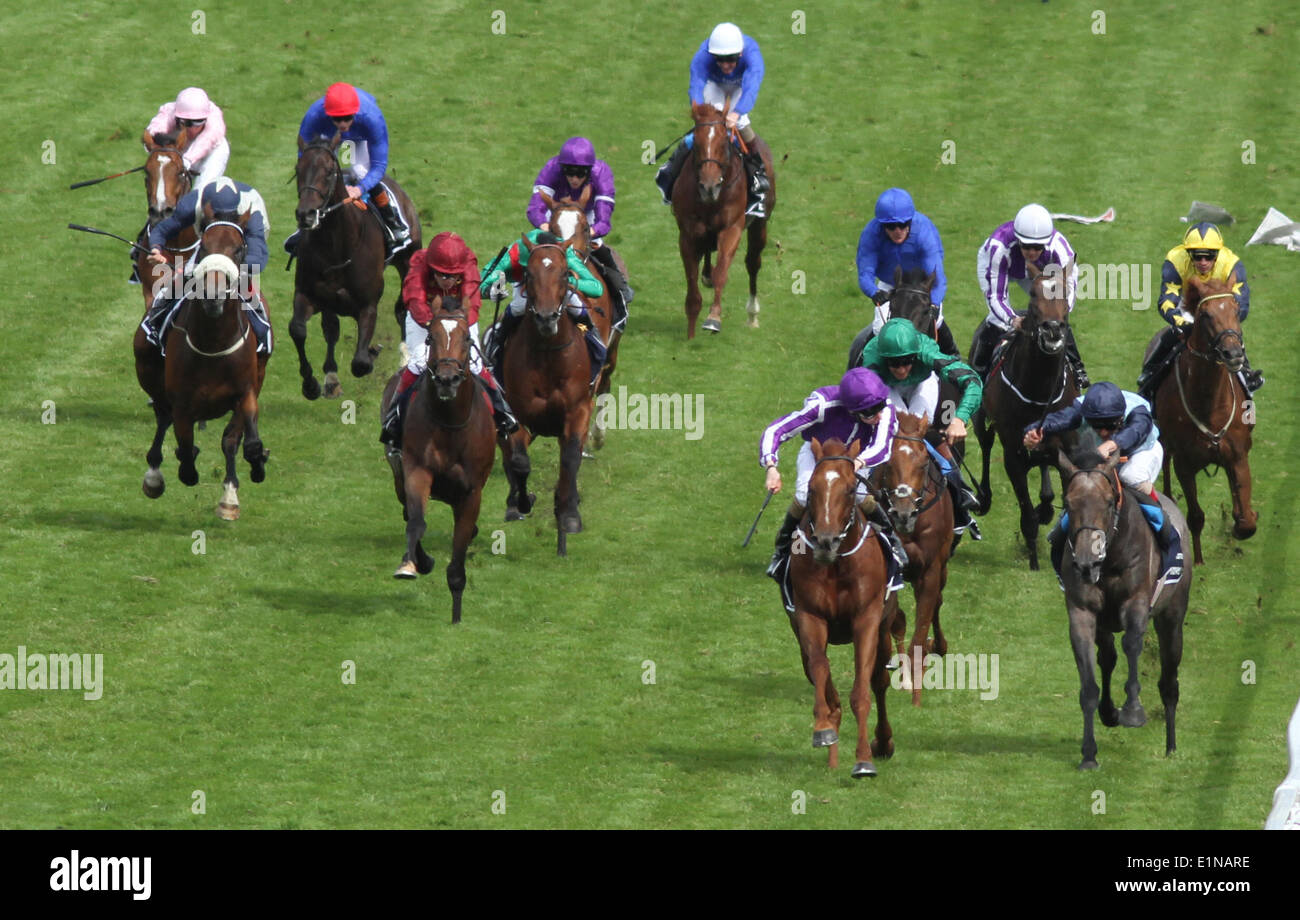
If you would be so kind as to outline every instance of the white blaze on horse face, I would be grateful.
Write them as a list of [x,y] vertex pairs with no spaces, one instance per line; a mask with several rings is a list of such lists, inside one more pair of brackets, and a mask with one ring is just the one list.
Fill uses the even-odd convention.
[[155,202],[157,210],[161,211],[165,208],[166,194],[166,184],[164,180],[164,166],[170,163],[170,157],[163,155],[159,155],[156,160],[157,170],[157,175],[155,178]]
[[1060,299],[1060,294],[1058,288],[1060,280],[1053,275],[1044,278],[1042,289],[1045,297],[1053,299]]
[[551,267],[552,261],[549,257],[545,257],[541,260],[544,267]]
[[451,347],[451,337],[452,333],[457,327],[457,322],[453,320],[444,319],[440,321],[446,335],[445,353],[450,353]]
[[567,240],[573,237],[578,227],[579,212],[567,210],[560,213],[556,220],[555,225],[560,232],[561,239]]

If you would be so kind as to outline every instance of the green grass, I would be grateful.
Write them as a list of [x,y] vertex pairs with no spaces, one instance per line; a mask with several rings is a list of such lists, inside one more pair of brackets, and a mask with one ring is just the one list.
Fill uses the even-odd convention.
[[[687,60],[717,16],[708,5],[541,4],[372,4],[363,11],[297,0],[272,7],[206,4],[206,35],[192,35],[189,9],[162,14],[102,2],[0,11],[0,49],[7,55],[7,177],[0,186],[3,360],[0,544],[0,651],[103,653],[107,685],[95,703],[74,693],[0,691],[0,827],[1008,827],[1259,828],[1287,764],[1282,735],[1296,692],[1296,411],[1290,308],[1300,296],[1295,253],[1243,244],[1270,204],[1297,216],[1292,114],[1280,89],[1296,83],[1300,11],[1246,0],[1226,19],[1215,4],[1109,3],[1105,35],[1092,34],[1090,10],[1061,3],[914,2],[867,14],[855,3],[818,3],[797,35],[788,9],[738,2],[726,12],[761,42],[769,71],[753,122],[775,151],[779,199],[762,276],[762,329],[744,329],[741,274],[727,291],[723,335],[686,342],[675,228],[640,157],[685,130]],[[1062,597],[1049,572],[1029,573],[999,461],[984,543],[962,545],[951,570],[943,616],[952,652],[1000,654],[1000,697],[933,691],[919,710],[890,695],[897,751],[873,783],[854,782],[809,747],[812,695],[774,588],[761,574],[780,512],[775,501],[750,549],[738,546],[763,496],[755,444],[764,425],[841,372],[844,350],[869,313],[854,281],[853,250],[880,190],[905,186],[943,232],[950,289],[945,311],[961,343],[983,315],[973,257],[985,235],[1031,199],[1073,214],[1117,207],[1115,225],[1063,228],[1086,263],[1160,263],[1192,198],[1219,203],[1241,219],[1225,235],[1247,262],[1255,307],[1246,327],[1252,361],[1267,373],[1252,456],[1260,533],[1246,544],[1230,539],[1225,479],[1203,480],[1207,565],[1196,571],[1186,630],[1177,756],[1164,759],[1153,635],[1142,658],[1147,727],[1099,730],[1101,772],[1077,774],[1081,725]],[[227,113],[233,176],[259,187],[271,212],[273,252],[291,228],[294,137],[303,109],[333,80],[349,79],[378,96],[393,133],[392,167],[422,211],[426,237],[453,228],[487,259],[518,230],[537,167],[575,132],[591,137],[620,183],[614,235],[638,292],[616,382],[634,392],[704,394],[704,438],[668,431],[619,431],[580,475],[585,529],[558,560],[548,498],[558,460],[552,443],[533,450],[540,513],[506,528],[503,474],[494,470],[470,567],[463,625],[453,630],[444,579],[450,512],[433,505],[427,546],[439,567],[416,585],[389,578],[403,551],[403,525],[377,439],[380,387],[396,366],[396,326],[381,313],[383,353],[374,376],[343,382],[359,423],[344,425],[339,403],[303,401],[287,329],[293,284],[277,254],[264,279],[279,339],[262,398],[262,434],[273,455],[266,482],[242,488],[243,520],[220,523],[217,426],[201,437],[200,486],[186,490],[166,462],[167,494],[152,503],[139,490],[153,420],[134,378],[129,342],[141,305],[120,244],[63,230],[69,220],[133,235],[144,218],[138,175],[69,193],[67,185],[141,163],[138,135],[157,106],[187,84],[203,85]],[[1091,300],[1072,316],[1092,377],[1131,385],[1157,315]],[[845,694],[852,653],[837,648],[831,666]],[[49,56],[31,36],[57,33],[64,53]],[[506,35],[493,35],[490,5],[506,10]],[[324,349],[314,321],[308,347],[318,369]],[[356,326],[345,320],[341,355],[351,355]],[[506,553],[489,551],[494,530],[506,530]],[[40,423],[45,400],[56,404],[57,424]],[[1092,814],[1095,789],[1107,793],[1107,813]],[[343,662],[356,662],[356,685],[342,684]],[[941,164],[944,141],[956,143],[956,164]],[[1257,683],[1242,684],[1244,660],[1256,663]],[[193,791],[205,792],[206,814],[191,813]],[[1243,141],[1255,142],[1257,163],[1242,164]],[[792,294],[794,271],[805,272],[807,294]]]

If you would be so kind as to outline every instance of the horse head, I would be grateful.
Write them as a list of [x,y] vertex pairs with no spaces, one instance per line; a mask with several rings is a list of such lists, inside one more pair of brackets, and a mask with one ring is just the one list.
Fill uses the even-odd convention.
[[726,117],[730,110],[731,103],[729,99],[721,114],[712,104],[692,104],[692,115],[695,126],[693,130],[693,151],[699,200],[714,204],[720,200],[730,160],[734,155],[726,126]]
[[1089,584],[1097,584],[1101,577],[1102,567],[1119,525],[1121,492],[1116,469],[1120,459],[1118,451],[1105,461],[1095,450],[1083,449],[1075,453],[1075,462],[1059,451],[1058,465],[1065,479],[1063,506],[1069,517],[1068,545],[1071,551],[1072,563],[1082,579]]
[[525,277],[525,287],[528,310],[532,315],[538,331],[545,338],[550,339],[558,334],[560,321],[570,289],[570,275],[564,246],[554,242],[540,242],[534,245],[525,237],[523,241],[529,255]]
[[219,319],[227,302],[240,300],[241,267],[247,258],[246,229],[251,213],[214,212],[211,205],[204,205],[200,218],[200,236],[194,264],[194,272],[197,289],[196,299],[209,319]]
[[932,315],[930,293],[936,278],[935,273],[926,274],[922,269],[909,269],[905,274],[900,266],[896,266],[893,282],[893,289],[890,294],[889,308],[891,317],[902,317],[911,321],[917,330],[927,336],[933,336]]
[[808,508],[809,524],[806,539],[810,543],[814,560],[821,565],[831,565],[839,557],[839,549],[855,522],[859,521],[856,496],[858,480],[855,473],[854,460],[861,449],[858,439],[847,445],[835,438],[823,443],[814,437],[810,443],[816,464],[808,486]]
[[882,483],[890,515],[900,534],[908,535],[913,532],[925,498],[928,482],[929,456],[924,437],[929,426],[925,416],[900,413],[898,417],[899,428],[894,437],[890,459],[882,468]]
[[1235,374],[1241,370],[1245,361],[1244,342],[1239,318],[1238,305],[1232,290],[1233,284],[1230,280],[1202,280],[1192,276],[1185,284],[1183,290],[1183,304],[1195,317],[1189,347],[1199,354],[1206,355]]
[[185,166],[182,155],[190,142],[188,132],[181,131],[179,136],[168,134],[152,135],[146,131],[141,138],[148,153],[144,173],[148,210],[148,224],[151,228],[172,214],[181,198],[190,190],[193,176]]
[[1032,263],[1026,263],[1027,272],[1031,282],[1031,288],[1028,314],[1021,327],[1021,332],[1032,336],[1040,351],[1051,356],[1060,355],[1066,344],[1066,330],[1068,326],[1069,304],[1067,296],[1067,279],[1073,270],[1074,259],[1064,267],[1050,266],[1044,271]]
[[429,353],[426,371],[432,381],[435,394],[438,400],[448,402],[456,398],[460,386],[469,375],[470,339],[467,317],[457,297],[443,297],[441,308],[434,316],[429,328]]
[[330,141],[318,140],[307,144],[300,136],[298,140],[300,155],[296,165],[298,204],[295,214],[298,228],[302,230],[315,230],[320,224],[328,205],[344,196],[343,170],[338,161],[336,152],[341,140],[341,132],[337,132]]
[[592,188],[589,183],[576,201],[562,198],[558,200],[544,193],[540,194],[551,213],[549,224],[552,232],[563,242],[569,245],[585,259],[591,248],[591,235],[590,226],[586,216],[586,210],[592,194]]

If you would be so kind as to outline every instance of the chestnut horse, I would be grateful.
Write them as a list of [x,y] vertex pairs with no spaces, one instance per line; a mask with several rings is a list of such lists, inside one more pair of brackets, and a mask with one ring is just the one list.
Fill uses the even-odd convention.
[[560,473],[554,493],[554,512],[557,524],[557,554],[567,556],[567,535],[582,532],[577,477],[592,411],[591,364],[583,334],[565,306],[571,287],[564,246],[552,243],[532,244],[526,237],[522,240],[529,253],[525,278],[528,318],[506,342],[502,360],[504,393],[521,427],[502,442],[503,462],[510,488],[507,503],[506,521],[520,520],[531,511],[536,496],[526,490],[531,467],[527,447],[536,436],[556,436],[560,446]]
[[[908,555],[908,564],[902,574],[911,583],[915,604],[915,625],[909,652],[904,656],[900,641],[898,650],[904,665],[911,664],[912,671],[904,670],[904,689],[911,689],[915,706],[920,704],[924,656],[932,652],[940,656],[946,654],[947,644],[939,624],[939,616],[953,543],[954,512],[951,495],[938,464],[931,456],[926,444],[927,425],[924,417],[900,412],[889,461],[873,470],[872,481],[880,486],[886,510]],[[933,643],[927,639],[931,623],[934,629]]]
[[[895,605],[886,610],[887,562],[880,541],[870,531],[857,503],[854,459],[861,450],[857,439],[847,446],[835,438],[824,443],[814,438],[810,443],[816,465],[809,484],[807,514],[794,536],[789,575],[795,611],[787,616],[799,644],[804,671],[814,689],[814,747],[828,747],[828,767],[838,767],[838,734],[842,713],[839,697],[830,677],[827,644],[854,644],[855,669],[850,703],[859,727],[853,778],[877,776],[872,756],[891,757],[894,746],[885,708],[888,684],[889,630]],[[878,711],[875,739],[868,743],[868,719],[871,701],[868,683],[875,694]]]
[[[400,455],[389,453],[397,498],[403,506],[406,523],[406,552],[393,577],[406,580],[431,571],[434,563],[420,545],[426,529],[425,511],[430,496],[451,506],[454,518],[453,551],[445,572],[453,603],[452,624],[461,622],[462,596],[466,584],[465,561],[468,546],[476,533],[483,488],[492,469],[495,453],[495,437],[490,404],[469,368],[471,342],[467,318],[458,301],[449,297],[434,314],[430,326],[428,364],[407,409]],[[400,377],[400,372],[390,379],[383,394],[382,412],[387,413]]]
[[[320,140],[307,144],[299,137],[300,156],[296,166],[298,198],[296,217],[301,236],[296,251],[294,310],[289,330],[298,353],[303,396],[312,401],[322,394],[305,351],[307,321],[318,311],[328,351],[322,369],[325,374],[325,396],[332,398],[341,395],[334,352],[339,336],[339,316],[356,318],[358,335],[350,372],[357,378],[370,373],[379,348],[371,346],[377,318],[377,306],[384,292],[385,232],[377,214],[368,213],[370,206],[359,200],[349,202],[345,186],[345,170],[336,157],[342,134],[336,133],[331,141]],[[405,278],[411,256],[421,247],[420,225],[413,203],[390,176],[383,179],[411,227],[411,242],[391,260],[401,279]],[[400,320],[400,286],[399,282],[398,311]]]
[[[1032,281],[1028,311],[1003,352],[991,368],[983,392],[983,404],[971,421],[983,452],[982,473],[976,493],[980,501],[976,514],[985,515],[993,502],[989,485],[989,468],[995,432],[1002,444],[1005,468],[1020,507],[1020,528],[1028,550],[1030,570],[1039,570],[1037,539],[1039,525],[1052,522],[1054,493],[1049,476],[1056,455],[1043,450],[1027,451],[1023,445],[1024,427],[1072,403],[1079,391],[1066,359],[1069,308],[1064,287],[1074,262],[1064,268],[1043,272],[1031,263],[1026,266]],[[1036,509],[1029,496],[1028,475],[1033,466],[1041,468],[1040,503]],[[1067,446],[1074,442],[1066,433]]]
[[[586,205],[591,193],[591,187],[587,186],[576,203],[563,200],[555,201],[545,194],[541,196],[551,211],[550,230],[579,255],[592,274],[601,279],[605,289],[601,298],[590,298],[578,292],[578,296],[586,304],[593,323],[600,332],[607,345],[607,356],[594,392],[597,402],[610,392],[612,376],[617,365],[617,352],[626,321],[626,304],[620,310],[614,303],[616,297],[604,275],[601,267],[592,256],[590,228],[585,212]],[[596,411],[592,413],[591,434],[593,446],[598,449],[602,447],[606,438],[605,412]],[[622,269],[621,258],[614,254]]]
[[[714,300],[702,328],[714,333],[721,332],[721,301],[731,264],[746,226],[747,177],[740,153],[735,148],[725,124],[731,103],[721,112],[709,104],[692,105],[694,147],[672,189],[672,208],[679,227],[679,247],[687,282],[686,309],[689,339],[694,337],[702,300],[699,288],[699,262],[704,258],[704,283],[714,288]],[[757,328],[760,306],[757,294],[757,278],[767,237],[767,219],[750,221],[745,262],[749,277],[748,324]],[[775,206],[775,176],[770,149],[762,139],[756,136],[753,147],[761,156],[771,184],[765,200],[769,220]],[[717,253],[716,268],[710,265],[713,252]]]
[[[1195,317],[1187,344],[1156,392],[1153,410],[1165,450],[1163,488],[1169,495],[1171,461],[1184,494],[1197,564],[1203,564],[1201,537],[1205,516],[1198,499],[1197,474],[1211,465],[1225,469],[1233,501],[1234,537],[1245,540],[1256,532],[1257,516],[1251,505],[1251,478],[1249,460],[1254,424],[1253,403],[1237,377],[1245,359],[1242,333],[1231,281],[1191,279],[1183,287],[1183,303]],[[1148,356],[1157,342],[1154,338],[1147,350]]]
[[[1092,723],[1096,712],[1105,726],[1142,726],[1147,719],[1140,701],[1139,667],[1148,623],[1154,618],[1159,644],[1161,668],[1158,684],[1165,715],[1166,755],[1176,750],[1175,719],[1179,695],[1178,672],[1182,655],[1182,632],[1190,591],[1192,568],[1185,565],[1179,582],[1156,589],[1162,570],[1162,553],[1137,500],[1125,497],[1116,472],[1118,453],[1105,461],[1094,451],[1079,451],[1073,462],[1062,453],[1057,454],[1063,477],[1063,504],[1069,516],[1068,548],[1072,559],[1062,565],[1071,643],[1081,683],[1080,702],[1084,719],[1081,770],[1097,769],[1097,746]],[[1117,661],[1113,635],[1123,632],[1122,645],[1128,664],[1124,706],[1117,711],[1111,697],[1111,676]],[[1172,520],[1185,546],[1188,526],[1177,506],[1167,496],[1159,496],[1162,510]],[[1100,662],[1103,683],[1099,694],[1096,678],[1096,664]]]
[[170,260],[167,267],[148,261],[147,232],[173,213],[180,199],[191,189],[192,175],[184,165],[182,155],[190,141],[188,132],[181,131],[179,136],[143,133],[142,140],[148,152],[144,168],[148,215],[148,221],[139,241],[141,248],[134,249],[134,260],[147,310],[153,304],[155,292],[166,283],[170,269],[180,272],[198,245],[197,236],[192,227],[183,228],[176,236],[166,241],[163,250]]
[[257,353],[258,342],[245,315],[239,289],[239,268],[246,256],[244,233],[249,215],[213,215],[210,206],[204,211],[194,274],[188,283],[197,288],[182,304],[165,338],[165,358],[148,342],[142,329],[137,329],[134,341],[137,377],[142,388],[152,398],[156,421],[155,437],[146,457],[149,467],[142,486],[147,497],[158,498],[166,487],[160,470],[164,436],[169,426],[175,426],[180,479],[187,487],[198,483],[194,437],[194,423],[232,413],[221,439],[226,462],[226,478],[218,514],[229,521],[239,517],[235,454],[241,440],[253,483],[264,481],[266,455],[258,430],[258,399],[264,378],[267,355]]

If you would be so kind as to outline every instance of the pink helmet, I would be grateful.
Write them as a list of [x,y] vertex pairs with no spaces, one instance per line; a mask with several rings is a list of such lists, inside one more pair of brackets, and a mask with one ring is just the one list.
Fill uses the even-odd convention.
[[195,120],[205,120],[210,115],[211,103],[207,94],[201,88],[189,87],[180,92],[176,98],[173,116],[178,119]]

